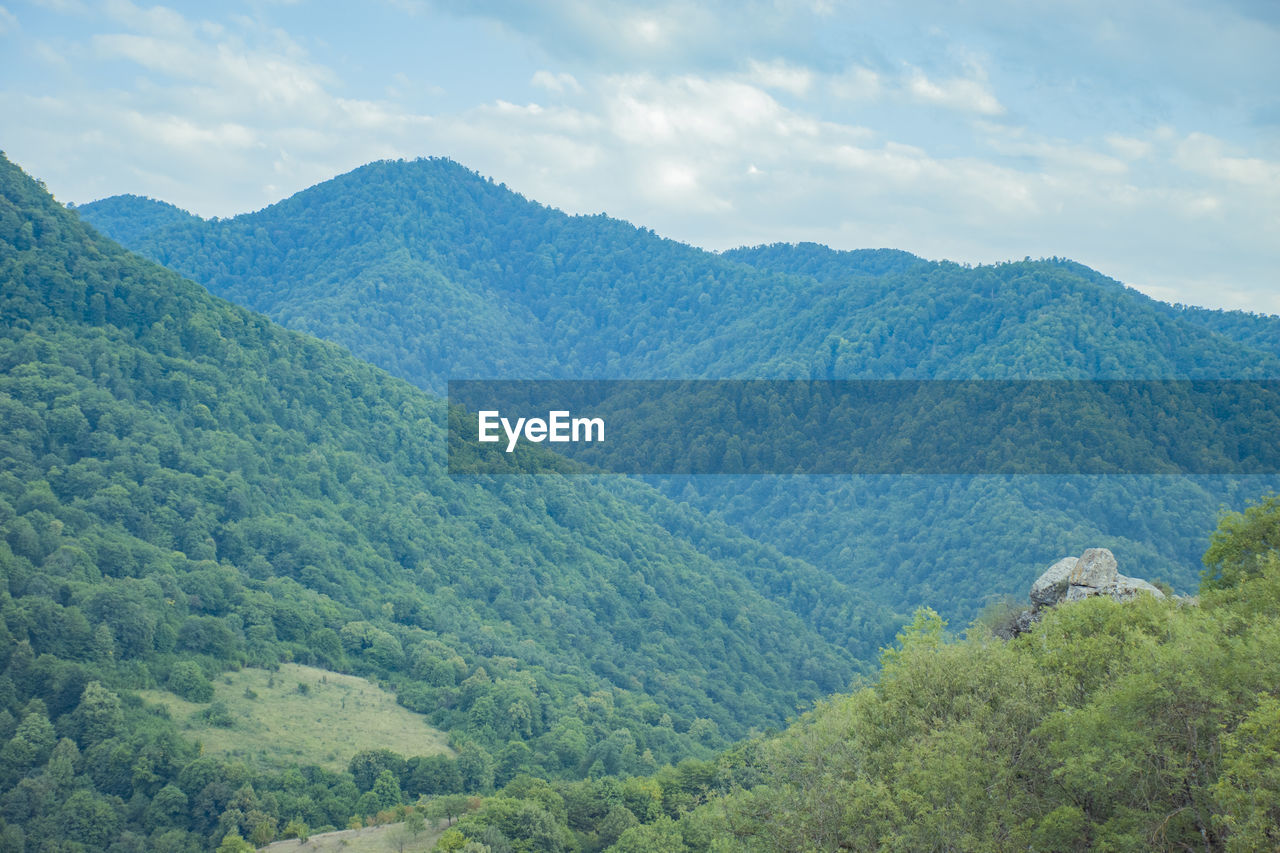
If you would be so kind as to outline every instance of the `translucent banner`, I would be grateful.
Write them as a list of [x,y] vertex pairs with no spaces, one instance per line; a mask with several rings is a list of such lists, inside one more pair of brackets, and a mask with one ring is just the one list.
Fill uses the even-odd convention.
[[807,381],[803,380],[457,380],[449,382],[449,470],[452,475],[600,472],[649,475],[704,474],[1280,474],[1280,381],[1170,380],[926,380]]

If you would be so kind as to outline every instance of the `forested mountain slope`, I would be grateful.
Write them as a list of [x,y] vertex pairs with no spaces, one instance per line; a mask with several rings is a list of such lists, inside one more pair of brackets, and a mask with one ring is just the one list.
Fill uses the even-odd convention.
[[169,203],[130,194],[125,194],[94,202],[95,216],[113,221],[112,239],[122,243],[132,243],[143,239],[162,227],[178,224],[199,222],[200,218]]
[[1222,311],[1189,306],[1169,306],[1157,303],[1165,310],[1189,321],[1268,353],[1280,356],[1280,316],[1240,311]]
[[1141,596],[1123,605],[1101,597],[1059,607],[1029,633],[1008,644],[975,627],[963,641],[947,635],[935,614],[922,611],[900,637],[901,647],[887,653],[878,685],[825,704],[778,738],[741,752],[733,771],[745,786],[674,823],[636,829],[616,850],[645,850],[659,837],[664,851],[707,850],[715,837],[740,850],[1270,850],[1280,845],[1280,701],[1280,500],[1274,496],[1225,519],[1205,555],[1208,574],[1198,606]]
[[[216,221],[176,218],[159,203],[136,198],[109,199],[78,208],[86,221],[233,300],[262,311],[285,325],[324,337],[422,387],[439,388],[448,377],[919,377],[1151,378],[1280,376],[1280,356],[1267,337],[1275,319],[1173,309],[1069,260],[1030,261],[970,268],[890,250],[838,252],[814,244],[765,246],[713,255],[603,216],[575,217],[538,205],[447,160],[372,163],[252,214]],[[1190,590],[1195,582],[1199,544],[1192,532],[1210,526],[1220,505],[1238,506],[1266,482],[1196,478],[972,478],[714,479],[659,482],[664,492],[712,513],[902,610],[929,602],[952,618],[966,619],[990,597],[1023,589],[1047,553],[1070,552],[1092,544],[1110,547],[1137,572]],[[998,566],[984,556],[994,549],[1003,555]]]
[[908,262],[890,252],[839,252],[823,246],[778,244],[730,251],[722,256],[777,275],[802,275],[812,278],[811,290],[820,295],[809,319],[790,328],[812,325],[826,329],[827,374],[839,378],[856,376],[938,378],[1254,378],[1280,376],[1280,364],[1273,347],[1257,348],[1263,330],[1241,323],[1236,334],[1230,318],[1250,316],[1202,309],[1182,313],[1077,263],[1056,258],[967,268],[946,262]]
[[[1209,569],[1197,603],[1142,595],[1122,603],[1104,595],[1056,605],[1027,632],[1010,641],[997,638],[989,621],[952,633],[934,611],[922,608],[884,656],[878,682],[824,703],[780,734],[742,743],[699,772],[664,770],[645,780],[631,780],[609,811],[599,806],[592,822],[581,793],[566,785],[512,784],[457,825],[458,840],[500,838],[514,849],[552,837],[565,849],[590,850],[588,830],[618,836],[608,853],[689,853],[815,851],[1265,851],[1280,847],[1280,700],[1280,497],[1272,496],[1224,519],[1203,557]],[[545,810],[547,827],[535,838],[513,816],[522,808]]]
[[604,216],[569,216],[526,199],[447,160],[371,163],[254,213],[223,220],[166,222],[158,202],[120,196],[77,208],[86,221],[222,295],[289,325],[347,345],[357,354],[421,386],[439,388],[446,378],[462,376],[666,377],[1137,377],[1280,375],[1280,360],[1155,308],[1156,303],[1085,267],[1067,261],[1036,261],[973,269],[890,251],[840,253],[817,246],[773,246],[714,255]]
[[[884,638],[891,618],[825,576],[628,480],[555,479],[482,481],[449,478],[442,463],[444,403],[328,344],[282,328],[100,238],[7,160],[0,160],[0,276],[3,304],[0,344],[0,571],[0,634],[8,665],[0,679],[1,814],[38,838],[103,839],[58,811],[74,790],[76,808],[100,814],[103,832],[147,832],[147,804],[169,786],[198,807],[159,823],[211,839],[232,806],[244,769],[188,771],[195,756],[166,725],[116,693],[155,685],[198,696],[221,668],[293,660],[366,674],[396,689],[400,701],[456,736],[462,785],[478,790],[525,769],[552,776],[631,771],[713,748],[759,727],[777,724],[816,696],[843,687]],[[333,789],[308,801],[312,823],[345,823],[359,794],[332,793],[350,782],[314,774]],[[13,786],[25,778],[49,781],[53,759],[72,762],[58,795]],[[254,808],[287,820],[285,805],[254,801]],[[96,726],[91,708],[106,702],[108,723]],[[205,792],[220,774],[239,782]],[[256,778],[258,792],[282,782]]]

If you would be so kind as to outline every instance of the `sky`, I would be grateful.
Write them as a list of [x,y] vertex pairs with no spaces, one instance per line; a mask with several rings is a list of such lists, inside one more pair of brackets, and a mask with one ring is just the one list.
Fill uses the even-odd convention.
[[535,200],[573,213],[605,213],[712,251],[759,243],[813,241],[844,249],[889,247],[966,264],[1068,256],[1164,301],[1280,314],[1280,8],[1276,0],[933,0],[628,2],[624,0],[368,0],[363,3],[255,0],[159,5],[123,0],[0,0],[0,149],[65,202],[81,203],[124,192],[159,198],[207,218],[253,211],[374,159],[447,156]]

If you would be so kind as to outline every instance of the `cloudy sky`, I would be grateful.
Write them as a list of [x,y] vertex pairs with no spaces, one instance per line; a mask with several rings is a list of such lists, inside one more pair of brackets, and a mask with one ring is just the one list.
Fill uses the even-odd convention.
[[1280,8],[1276,0],[912,0],[772,0],[629,3],[625,0],[373,0],[363,3],[254,0],[156,6],[124,0],[0,1],[0,148],[67,203],[128,191],[169,201],[206,217],[252,211],[375,158],[446,155],[537,200],[576,213],[604,212],[711,250],[764,242],[814,240],[840,248],[891,247],[973,264],[1043,256],[1068,256],[1167,301],[1280,313]]

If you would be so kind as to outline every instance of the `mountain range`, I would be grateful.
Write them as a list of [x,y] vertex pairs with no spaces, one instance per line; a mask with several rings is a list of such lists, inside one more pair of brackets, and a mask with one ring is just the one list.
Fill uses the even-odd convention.
[[[244,778],[244,770],[219,768],[188,778],[199,758],[168,723],[114,691],[161,687],[202,702],[220,670],[294,661],[363,674],[394,690],[398,701],[452,735],[457,767],[454,789],[482,790],[524,771],[548,776],[638,772],[684,757],[706,755],[751,732],[778,725],[866,671],[897,620],[892,612],[828,575],[626,478],[457,479],[447,476],[443,456],[444,402],[333,345],[282,327],[100,237],[8,160],[0,160],[0,275],[4,316],[0,341],[0,570],[0,638],[10,651],[0,685],[0,735],[11,744],[0,757],[0,814],[34,838],[60,837],[68,821],[48,767],[60,737],[82,796],[72,804],[109,828],[151,826],[138,813],[168,785],[201,809],[178,831],[222,837],[236,787],[207,778]],[[343,781],[316,771],[306,820],[344,826],[356,806]],[[115,831],[90,827],[69,835],[92,848]],[[259,795],[280,788],[280,776],[252,777]],[[157,818],[159,831],[183,824]]]
[[[1280,375],[1280,318],[1163,305],[1074,262],[1054,259],[969,268],[890,250],[842,252],[804,243],[708,253],[604,216],[574,217],[543,207],[448,160],[374,163],[244,217],[207,221],[159,201],[123,196],[68,210],[11,162],[0,158],[0,572],[0,642],[8,649],[0,684],[0,847],[19,849],[203,850],[324,827],[394,815],[417,795],[492,794],[456,833],[497,849],[789,849],[837,844],[926,846],[962,827],[967,848],[1129,846],[1162,839],[1266,837],[1242,819],[1256,779],[1247,762],[1276,708],[1258,692],[1274,679],[1274,501],[1227,520],[1211,546],[1204,608],[1086,601],[1008,645],[992,645],[997,606],[1056,557],[1107,545],[1129,573],[1190,590],[1218,509],[1275,488],[1269,477],[789,477],[449,476],[443,452],[448,378],[1273,378]],[[340,773],[301,758],[287,771],[207,755],[146,691],[162,689],[192,703],[206,726],[241,726],[213,693],[227,669],[299,663],[361,675],[448,736],[448,753],[424,741],[423,756],[361,750]],[[937,613],[922,608],[891,646],[906,609],[925,602],[962,624],[986,608],[962,645],[950,641]],[[1115,762],[1135,754],[1158,756],[1158,774]],[[777,738],[769,734],[817,702],[819,707]]]
[[[371,163],[259,211],[225,220],[203,220],[162,202],[127,195],[78,207],[82,218],[127,246],[284,325],[333,341],[421,388],[440,392],[448,378],[1259,378],[1280,376],[1280,317],[1166,305],[1070,260],[1054,259],[969,267],[890,250],[837,251],[814,244],[760,246],[712,254],[604,216],[571,216],[538,204],[447,159]],[[716,517],[902,612],[926,603],[953,619],[967,620],[996,598],[1025,588],[1045,560],[1092,544],[1109,546],[1138,573],[1189,591],[1196,584],[1203,542],[1192,532],[1210,528],[1221,506],[1234,506],[1275,484],[1266,478],[987,477],[727,478],[650,480],[666,495]]]

